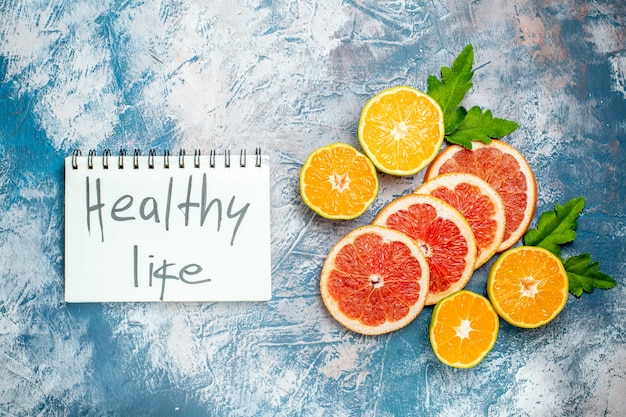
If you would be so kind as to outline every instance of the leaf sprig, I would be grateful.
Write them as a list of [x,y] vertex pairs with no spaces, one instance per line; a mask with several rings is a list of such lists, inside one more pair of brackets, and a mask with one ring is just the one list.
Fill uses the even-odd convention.
[[471,81],[473,76],[474,54],[473,46],[469,43],[453,62],[451,68],[441,67],[441,80],[432,74],[427,80],[428,88],[427,92],[441,107],[444,115],[445,137],[450,143],[458,144],[471,150],[473,140],[489,144],[493,138],[499,139],[515,131],[519,126],[516,122],[493,117],[490,110],[484,110],[477,106],[472,107],[469,111],[464,108],[461,103],[473,85]]
[[548,211],[541,214],[536,228],[527,230],[523,239],[525,245],[542,247],[553,253],[562,260],[568,277],[570,293],[579,298],[584,291],[590,293],[596,288],[607,289],[614,288],[618,284],[613,277],[600,271],[598,262],[592,261],[589,253],[572,256],[566,259],[561,258],[561,245],[572,242],[576,236],[577,220],[585,205],[585,200],[583,196],[572,199],[563,206],[557,204],[554,210]]

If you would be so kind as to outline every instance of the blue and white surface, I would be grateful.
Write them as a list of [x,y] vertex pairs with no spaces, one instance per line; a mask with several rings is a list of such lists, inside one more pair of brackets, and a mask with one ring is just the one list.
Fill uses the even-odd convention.
[[[624,138],[626,134],[626,3],[619,1],[484,0],[480,1],[218,1],[5,1],[0,4],[0,402],[0,416],[52,415],[377,416],[566,416],[621,416],[626,408],[626,199]],[[522,127],[505,139],[525,154],[538,177],[538,214],[581,194],[587,199],[575,243],[565,250],[564,256],[587,252],[619,282],[617,288],[570,298],[564,312],[548,325],[536,330],[519,330],[503,323],[495,348],[477,368],[454,370],[436,361],[426,335],[432,309],[428,309],[403,330],[379,337],[363,337],[344,329],[328,315],[319,297],[318,276],[327,251],[348,231],[371,220],[379,209],[395,197],[415,189],[423,174],[401,179],[380,174],[381,191],[372,208],[354,222],[325,221],[306,207],[299,197],[298,174],[307,154],[317,147],[339,141],[357,145],[356,130],[361,107],[375,92],[401,83],[425,89],[427,76],[448,65],[468,42],[476,50],[475,86],[464,103],[492,109],[495,116],[516,120]],[[63,158],[74,149],[252,149],[260,145],[272,158],[271,222],[273,299],[268,303],[70,304],[63,303]],[[468,287],[484,294],[489,262],[477,272]]]

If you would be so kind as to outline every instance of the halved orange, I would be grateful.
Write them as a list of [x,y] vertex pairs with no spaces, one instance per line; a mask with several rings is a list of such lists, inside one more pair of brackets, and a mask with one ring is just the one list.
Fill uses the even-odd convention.
[[463,288],[472,276],[476,259],[477,249],[475,240],[471,227],[459,211],[441,199],[429,195],[415,194],[410,194],[394,200],[382,209],[372,223],[388,227],[404,233],[417,242],[427,258],[430,270],[430,282],[426,305],[433,305],[443,298]]
[[389,174],[403,176],[415,174],[426,166],[436,155],[440,150],[444,137],[444,131],[443,112],[437,102],[426,94],[414,88],[405,86],[398,86],[383,91],[377,94],[367,102],[362,111],[358,128],[358,139],[364,151],[379,170]]
[[464,173],[447,173],[435,177],[425,182],[417,189],[414,193],[429,194],[440,198],[459,210],[471,226],[477,245],[478,254],[474,268],[477,269],[490,259],[496,252],[503,240],[505,228],[505,210],[504,205],[499,195],[487,182],[472,174]]
[[429,282],[429,271],[427,262],[418,245],[411,239],[398,231],[374,225],[366,225],[353,230],[344,237],[336,244],[327,257],[323,266],[320,281],[321,297],[330,314],[339,322],[349,329],[365,335],[377,335],[400,329],[412,321],[423,309]]
[[568,296],[568,277],[561,260],[556,256],[543,248],[528,246],[519,246],[503,253],[494,264],[490,272],[487,284],[488,296],[499,315],[509,323],[515,326],[527,328],[535,328],[550,322],[562,311],[566,304]]
[[480,295],[466,290],[462,290],[447,297],[438,302],[433,311],[429,329],[430,343],[437,358],[447,365],[459,368],[470,368],[480,363],[495,344],[499,329],[499,318],[491,304],[486,298]]
[[375,167],[367,157],[350,145],[345,143],[335,143],[317,149],[310,154],[302,167],[300,175],[300,191],[303,201],[313,210],[322,216],[329,219],[353,219],[363,214],[376,198],[378,191],[378,177]]
[[425,175],[426,181],[440,174],[450,172],[464,172],[476,175],[490,184],[499,194],[505,206],[506,222],[504,239],[497,251],[501,252],[513,246],[523,236],[531,222],[535,211],[537,196],[536,182],[534,174],[528,163],[521,153],[511,146],[499,140],[493,140],[489,145],[479,142],[472,142],[472,151],[458,145],[453,145],[446,148],[435,158],[428,168]]

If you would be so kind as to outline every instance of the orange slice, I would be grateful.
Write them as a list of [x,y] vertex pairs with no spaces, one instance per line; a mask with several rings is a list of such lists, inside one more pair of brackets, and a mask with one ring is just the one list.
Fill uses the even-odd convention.
[[323,302],[332,316],[347,328],[364,335],[376,335],[390,332],[402,328],[412,321],[422,310],[428,289],[429,273],[427,261],[417,244],[407,236],[397,231],[374,225],[367,225],[354,230],[341,239],[330,252],[323,266],[320,281],[320,289]]
[[341,143],[335,143],[315,150],[308,157],[301,170],[300,177],[300,192],[303,200],[310,208],[323,217],[330,219],[353,219],[363,214],[376,198],[378,191],[378,176],[375,168],[369,159],[349,144]]
[[480,295],[466,290],[462,290],[451,295],[438,302],[433,311],[429,331],[431,346],[438,359],[447,365],[459,368],[470,368],[480,363],[495,344],[499,329],[499,318],[491,304],[486,298]]
[[367,102],[362,111],[358,128],[358,135],[359,141],[364,151],[380,171],[390,174],[402,176],[415,174],[422,169],[434,158],[441,147],[444,137],[444,126],[442,110],[435,100],[426,94],[414,88],[405,86],[398,86],[380,92]]
[[521,238],[528,228],[533,217],[536,205],[537,195],[536,183],[534,174],[528,163],[520,152],[511,146],[499,140],[493,140],[489,145],[479,142],[472,142],[473,150],[456,145],[449,146],[441,152],[428,168],[425,175],[426,181],[440,174],[450,172],[464,172],[476,175],[489,183],[499,194],[505,206],[506,222],[504,238],[497,252],[503,251],[514,245]]
[[503,240],[505,228],[505,210],[504,205],[498,193],[485,181],[474,175],[465,173],[449,173],[437,176],[422,184],[415,192],[423,194],[430,194],[443,200],[455,207],[465,218],[472,229],[477,245],[478,254],[474,268],[477,269],[490,259],[496,252]]
[[536,328],[553,320],[564,309],[568,296],[568,277],[561,260],[550,252],[540,247],[520,246],[509,250],[503,253],[494,264],[490,272],[487,284],[488,296],[499,315],[509,323],[515,326],[527,328]]
[[430,284],[426,304],[431,305],[436,303],[443,298],[465,287],[473,272],[476,259],[477,247],[471,227],[459,211],[441,199],[429,195],[411,194],[396,199],[383,208],[374,220],[374,224],[385,226],[403,232],[416,241],[422,249],[428,261],[430,272]]

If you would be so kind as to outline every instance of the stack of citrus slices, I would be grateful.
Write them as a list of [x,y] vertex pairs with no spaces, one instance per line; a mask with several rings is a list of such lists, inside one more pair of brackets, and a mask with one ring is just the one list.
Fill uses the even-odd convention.
[[[519,151],[499,140],[486,144],[474,141],[472,150],[452,144],[441,151],[444,135],[443,114],[438,104],[426,94],[409,87],[395,87],[378,94],[365,105],[359,123],[358,136],[365,155],[346,144],[335,144],[313,151],[301,170],[300,189],[304,202],[321,216],[333,219],[355,218],[365,212],[379,192],[376,169],[393,175],[412,175],[427,167],[424,182],[412,193],[393,200],[380,210],[370,225],[355,229],[340,240],[327,256],[321,272],[320,289],[323,302],[332,316],[347,328],[362,334],[377,335],[400,329],[412,321],[426,305],[435,305],[430,326],[431,345],[437,357],[449,366],[470,367],[478,364],[494,345],[498,331],[498,315],[515,326],[535,327],[549,322],[562,310],[568,295],[567,277],[558,258],[537,248],[509,249],[523,236],[533,217],[537,195],[535,177],[528,163]],[[488,285],[488,299],[464,289],[474,271],[498,253],[505,251],[491,269]]]

